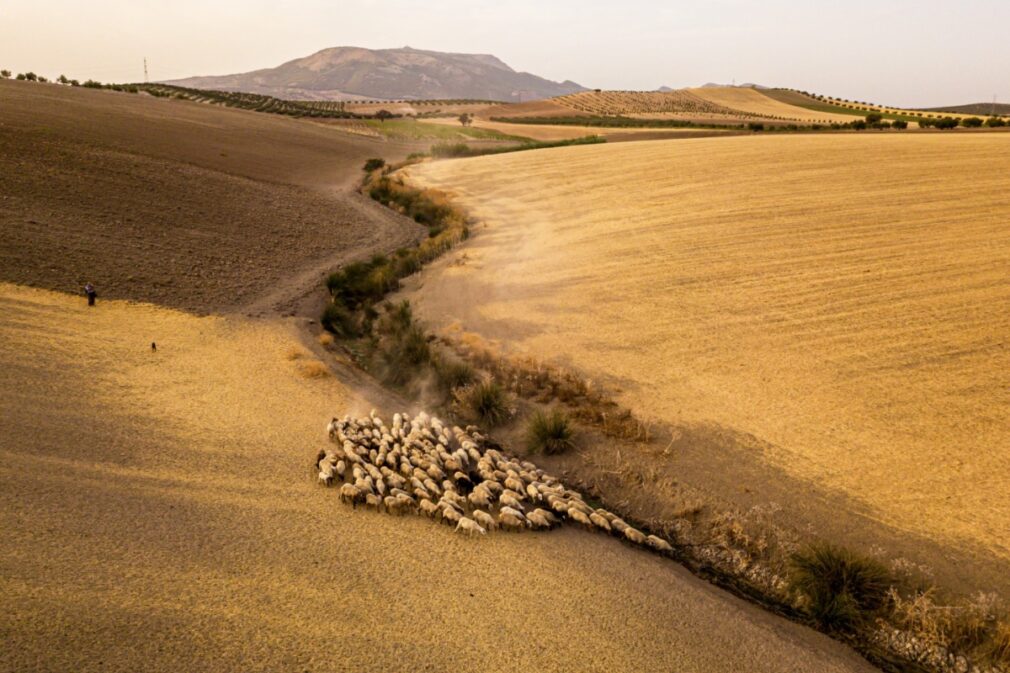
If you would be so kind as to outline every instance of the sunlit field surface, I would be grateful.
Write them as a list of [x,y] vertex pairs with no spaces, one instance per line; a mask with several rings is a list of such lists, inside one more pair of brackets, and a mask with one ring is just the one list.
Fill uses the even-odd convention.
[[504,347],[567,364],[620,389],[625,404],[676,425],[707,425],[752,435],[770,444],[763,458],[794,476],[852,495],[886,523],[940,540],[978,542],[1000,556],[1010,556],[1010,407],[1010,189],[1010,134],[917,134],[748,137],[649,142],[568,148],[426,164],[408,169],[412,180],[453,192],[482,220],[471,243],[423,275],[415,299],[422,317],[440,328],[453,324],[501,341]]

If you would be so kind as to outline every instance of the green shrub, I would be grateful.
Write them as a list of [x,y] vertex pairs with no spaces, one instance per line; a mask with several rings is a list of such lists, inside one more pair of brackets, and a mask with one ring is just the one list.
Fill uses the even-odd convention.
[[437,143],[431,147],[430,153],[433,157],[440,158],[467,157],[473,155],[473,150],[465,143]]
[[850,123],[850,128],[857,130],[865,130],[868,126],[865,120],[856,120]]
[[4,79],[8,79],[11,78],[11,71],[6,69],[2,69],[4,70],[0,70],[0,78]]
[[965,117],[960,120],[960,125],[967,128],[978,128],[982,126],[984,122],[982,118],[976,117]]
[[324,329],[345,338],[352,338],[359,335],[359,331],[357,322],[353,314],[342,304],[331,302],[326,307],[320,321]]
[[551,455],[563,453],[574,448],[573,433],[569,420],[565,414],[557,409],[553,409],[548,412],[537,410],[530,419],[527,428],[526,439],[527,449],[531,452]]
[[403,385],[409,382],[421,368],[431,360],[431,351],[427,336],[422,328],[416,324],[411,326],[401,333],[395,334],[384,343],[380,353],[384,370],[384,377],[387,382],[396,385]]
[[892,128],[900,130],[904,130],[908,128],[908,122],[904,120],[895,120],[890,123]]
[[990,117],[985,122],[986,126],[991,128],[1002,127],[1006,126],[1006,121],[999,117]]
[[747,127],[750,131],[757,132],[764,131],[766,126],[762,123],[752,122],[747,125]]
[[792,588],[805,598],[808,612],[823,628],[833,631],[853,631],[861,626],[885,605],[892,580],[886,568],[877,561],[860,556],[848,550],[828,544],[816,544],[794,554],[791,560],[792,570],[790,579]]
[[383,323],[383,331],[388,334],[399,335],[406,333],[414,324],[412,308],[408,300],[404,300],[396,304],[387,304],[387,309]]
[[493,378],[462,388],[457,398],[460,405],[469,417],[489,428],[500,425],[508,419],[510,415],[507,396],[503,388]]
[[866,123],[871,125],[873,124],[880,123],[883,119],[883,115],[878,112],[871,112],[865,116]]
[[384,159],[380,158],[370,158],[364,163],[363,170],[368,173],[385,167],[386,163]]
[[944,117],[944,118],[936,120],[934,126],[939,129],[947,130],[955,128],[959,125],[959,121],[957,119],[950,117]]

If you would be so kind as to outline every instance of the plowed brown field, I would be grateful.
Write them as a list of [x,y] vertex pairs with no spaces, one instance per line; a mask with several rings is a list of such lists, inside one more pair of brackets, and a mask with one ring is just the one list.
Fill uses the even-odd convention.
[[965,136],[808,136],[707,139],[569,148],[422,165],[409,169],[413,180],[455,192],[486,224],[463,250],[421,277],[416,299],[422,317],[442,327],[454,321],[523,352],[563,362],[622,388],[628,406],[676,424],[707,424],[757,436],[770,445],[762,459],[811,484],[849,495],[887,525],[947,542],[982,545],[991,553],[1010,559],[1010,452],[1010,194],[1005,177],[1010,167],[1010,137],[994,133]]

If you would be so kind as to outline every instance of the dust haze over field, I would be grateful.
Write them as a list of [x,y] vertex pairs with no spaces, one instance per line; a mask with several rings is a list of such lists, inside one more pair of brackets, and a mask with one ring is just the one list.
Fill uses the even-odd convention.
[[[0,669],[7,671],[385,670],[721,671],[871,671],[850,648],[716,589],[667,559],[570,526],[550,534],[465,539],[425,518],[386,516],[340,506],[335,492],[318,486],[310,468],[332,415],[402,410],[407,404],[317,341],[322,276],[344,263],[408,244],[419,234],[416,223],[364,200],[352,190],[364,156],[403,156],[412,147],[344,136],[329,126],[191,103],[27,83],[0,82],[0,197],[0,261],[0,635]],[[84,278],[99,285],[98,305],[89,309],[78,291]]]
[[469,669],[739,671],[869,671],[873,669],[837,642],[765,613],[697,580],[669,561],[601,536],[570,529],[550,535],[496,535],[480,541],[465,540],[424,517],[391,517],[341,506],[333,490],[318,488],[308,470],[316,450],[325,440],[325,422],[333,413],[366,412],[371,403],[334,378],[303,379],[288,354],[296,348],[311,357],[294,322],[192,315],[148,305],[104,301],[90,310],[76,297],[0,284],[0,393],[1,611],[3,670],[386,670],[400,666],[423,670]]
[[1004,176],[1010,165],[1010,135],[810,136],[708,139],[572,148],[410,167],[411,179],[455,193],[486,225],[466,248],[423,275],[411,296],[423,317],[444,328],[457,320],[461,327],[501,341],[505,347],[565,363],[619,388],[630,407],[679,426],[710,425],[756,436],[770,445],[761,459],[802,480],[856,499],[885,524],[946,543],[983,546],[988,552],[1009,560],[1007,490],[1010,392],[1007,386],[1010,286],[1007,282],[1010,200]]

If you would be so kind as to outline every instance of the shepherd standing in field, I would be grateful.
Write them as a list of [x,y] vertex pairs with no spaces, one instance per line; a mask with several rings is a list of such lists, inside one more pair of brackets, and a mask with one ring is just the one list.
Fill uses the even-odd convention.
[[88,299],[88,306],[94,306],[97,295],[97,292],[94,286],[89,281],[84,287],[84,292]]

